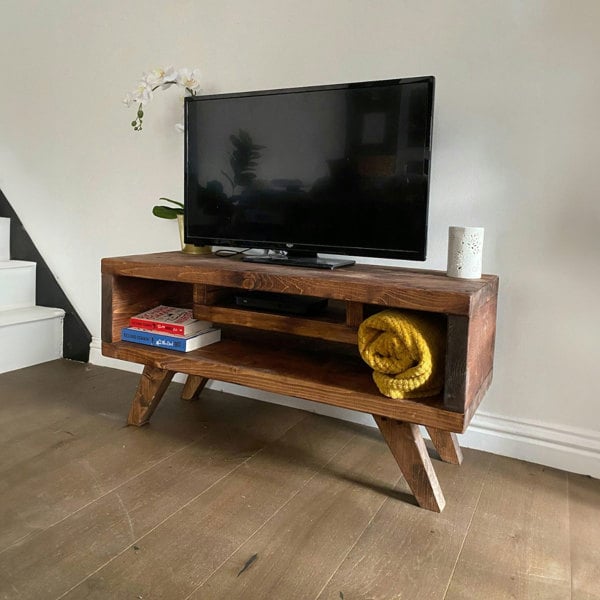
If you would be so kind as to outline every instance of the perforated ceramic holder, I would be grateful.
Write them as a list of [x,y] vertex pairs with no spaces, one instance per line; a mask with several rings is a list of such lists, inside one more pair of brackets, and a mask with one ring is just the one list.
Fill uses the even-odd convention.
[[482,270],[482,255],[484,235],[484,228],[480,227],[461,227],[451,226],[449,230],[447,275],[450,277],[468,279],[476,279],[481,278]]

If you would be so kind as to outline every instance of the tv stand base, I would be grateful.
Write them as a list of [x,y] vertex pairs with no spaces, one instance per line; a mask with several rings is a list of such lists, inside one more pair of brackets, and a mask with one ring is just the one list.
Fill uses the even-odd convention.
[[[445,505],[445,500],[430,457],[418,425],[376,415],[372,415],[419,506],[435,512],[441,512]],[[145,366],[132,402],[127,423],[134,426],[142,426],[148,423],[174,375],[175,371]],[[435,448],[443,461],[455,464],[462,462],[462,455],[455,434],[430,427],[427,428]],[[188,375],[181,396],[183,400],[196,400],[209,379],[195,375]]]
[[[445,501],[420,431],[425,426],[441,460],[460,465],[462,457],[455,433],[465,432],[492,379],[498,278],[487,274],[479,280],[454,280],[439,272],[357,264],[352,268],[329,271],[291,268],[285,265],[262,265],[208,256],[191,256],[178,252],[102,259],[103,297],[102,352],[105,356],[145,365],[129,411],[128,424],[140,426],[148,422],[176,372],[188,375],[181,398],[190,401],[197,399],[209,379],[372,414],[419,505],[433,511],[441,511]],[[372,372],[357,352],[357,329],[370,314],[389,308],[436,314],[446,342],[444,389],[438,396],[418,399],[390,399],[381,394],[373,381]],[[215,322],[222,330],[221,342],[184,353],[122,341],[121,332],[132,316],[159,304],[191,307],[196,318]],[[295,295],[326,300],[326,307],[315,314],[291,315],[236,305],[235,296],[248,292]]]

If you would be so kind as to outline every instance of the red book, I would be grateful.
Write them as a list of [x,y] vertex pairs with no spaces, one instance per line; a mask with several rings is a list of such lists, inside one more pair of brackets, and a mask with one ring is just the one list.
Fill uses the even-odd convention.
[[130,327],[140,328],[148,330],[183,336],[199,332],[208,329],[212,327],[212,322],[199,320],[193,318],[192,310],[189,309],[160,305],[149,310],[136,315],[130,318],[129,323]]

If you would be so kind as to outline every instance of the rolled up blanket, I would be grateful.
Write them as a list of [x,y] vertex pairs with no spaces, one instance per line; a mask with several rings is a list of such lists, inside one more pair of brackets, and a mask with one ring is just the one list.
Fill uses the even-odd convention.
[[360,353],[364,361],[374,369],[373,378],[381,393],[391,398],[420,398],[433,396],[441,392],[443,385],[445,336],[443,327],[439,317],[409,311],[385,310],[368,318],[360,325],[358,333],[358,344]]

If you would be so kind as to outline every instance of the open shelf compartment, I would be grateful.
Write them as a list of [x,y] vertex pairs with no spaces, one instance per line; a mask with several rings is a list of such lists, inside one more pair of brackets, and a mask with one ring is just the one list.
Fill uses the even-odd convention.
[[371,370],[353,350],[338,344],[324,343],[315,345],[315,341],[306,339],[295,344],[289,342],[282,351],[282,335],[263,333],[250,340],[250,333],[224,329],[221,342],[186,353],[150,347],[121,341],[111,344],[102,344],[105,355],[172,371],[186,373],[272,392],[401,420],[418,423],[449,431],[462,432],[466,424],[464,414],[444,409],[442,397],[413,400],[390,399],[380,394],[372,378]]

